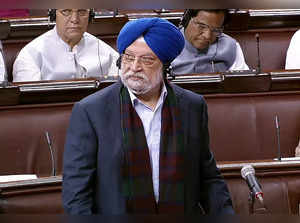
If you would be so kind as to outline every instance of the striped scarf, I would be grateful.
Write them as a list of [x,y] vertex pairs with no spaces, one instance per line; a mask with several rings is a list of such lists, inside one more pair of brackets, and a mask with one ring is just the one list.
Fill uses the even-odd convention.
[[184,177],[183,170],[184,166],[182,129],[180,122],[180,114],[178,109],[175,95],[171,87],[167,85],[168,94],[163,105],[161,119],[161,134],[160,149],[159,172],[159,200],[158,204],[156,203],[153,189],[152,174],[149,152],[142,122],[132,105],[129,94],[126,88],[122,87],[121,91],[122,121],[124,148],[124,162],[122,166],[122,173],[123,177],[122,188],[124,195],[127,199],[127,213],[154,214],[184,213],[184,185],[183,181]]

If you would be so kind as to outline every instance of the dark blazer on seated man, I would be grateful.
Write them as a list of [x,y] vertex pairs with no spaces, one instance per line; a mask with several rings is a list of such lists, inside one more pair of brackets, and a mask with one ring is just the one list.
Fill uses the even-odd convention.
[[[209,148],[207,106],[202,96],[169,83],[164,80],[164,64],[170,63],[182,50],[184,43],[182,35],[173,24],[158,18],[145,18],[128,22],[120,32],[117,43],[121,57],[118,65],[121,69],[121,81],[91,95],[75,104],[72,113],[65,146],[63,180],[63,203],[65,211],[70,214],[158,214],[202,213],[211,214],[233,214],[232,202],[226,185],[217,167],[213,156]],[[167,49],[171,49],[169,53],[165,53]],[[149,124],[149,117],[153,117]]]

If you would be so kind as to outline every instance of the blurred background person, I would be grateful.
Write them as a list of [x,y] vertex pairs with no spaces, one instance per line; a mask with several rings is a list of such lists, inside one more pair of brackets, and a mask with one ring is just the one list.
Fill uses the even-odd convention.
[[117,75],[118,70],[116,66],[116,62],[118,55],[114,49],[96,37],[86,32],[89,22],[94,16],[94,10],[88,9],[61,9],[55,10],[49,10],[49,17],[50,21],[56,21],[56,26],[51,30],[43,34],[29,43],[22,49],[17,57],[13,66],[13,82],[22,81],[59,80],[79,78],[96,77],[103,75]]
[[299,53],[300,45],[300,30],[298,30],[293,36],[291,39],[289,47],[287,51],[286,60],[285,69],[300,69],[300,51]]
[[296,157],[300,157],[300,139],[299,142],[295,150],[295,155]]
[[245,61],[243,53],[239,43],[231,37],[223,33],[224,26],[227,15],[227,10],[217,9],[218,10],[188,9],[185,12],[181,21],[181,31],[184,35],[185,39],[185,48],[181,53],[172,63],[174,74],[200,73],[217,72],[222,72],[230,70],[248,70],[249,68]]
[[4,57],[3,48],[1,41],[0,42],[0,82],[7,81],[6,68]]

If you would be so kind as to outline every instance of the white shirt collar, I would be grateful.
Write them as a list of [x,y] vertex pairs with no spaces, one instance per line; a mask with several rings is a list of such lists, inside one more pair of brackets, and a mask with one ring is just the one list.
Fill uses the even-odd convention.
[[[158,100],[158,102],[155,109],[156,111],[156,109],[160,104],[159,102],[161,101],[162,102],[164,101],[167,95],[167,89],[164,82],[163,83],[163,84],[160,96]],[[130,97],[133,107],[134,107],[137,102],[142,104],[146,106],[147,107],[149,106],[147,106],[137,98],[135,94],[133,94],[133,92],[128,88],[127,87]]]
[[[71,48],[58,34],[56,24],[55,27],[54,26],[53,30],[58,41],[63,45],[66,50],[66,51],[71,52],[71,51],[70,47]],[[83,47],[84,42],[84,38],[86,33],[83,33],[83,35],[81,39],[78,44],[77,44],[73,47],[72,52],[76,53],[78,50],[78,49]]]

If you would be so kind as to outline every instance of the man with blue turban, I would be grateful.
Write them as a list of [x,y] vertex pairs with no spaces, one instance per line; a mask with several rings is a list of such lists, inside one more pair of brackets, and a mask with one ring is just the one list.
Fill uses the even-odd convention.
[[120,81],[86,98],[75,104],[72,113],[65,146],[63,184],[63,203],[66,212],[70,214],[170,214],[191,213],[224,214],[233,213],[232,204],[226,184],[221,176],[209,147],[209,142],[207,116],[207,108],[202,96],[186,90],[167,82],[164,76],[168,66],[176,56],[180,54],[184,46],[184,39],[180,31],[172,24],[166,20],[158,18],[144,18],[128,22],[120,31],[117,41],[117,45],[120,55],[117,65],[121,71]]

